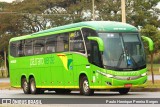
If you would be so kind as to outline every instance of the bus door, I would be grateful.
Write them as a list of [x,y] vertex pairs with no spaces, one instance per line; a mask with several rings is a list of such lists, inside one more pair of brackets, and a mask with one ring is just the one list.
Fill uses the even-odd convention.
[[91,79],[93,83],[94,86],[101,86],[101,82],[102,76],[97,72],[100,71],[102,66],[101,55],[99,51],[98,44],[98,43],[94,41],[90,41],[90,51],[88,51],[88,57],[89,61],[91,64],[91,70],[92,68],[91,73]]
[[70,88],[68,87],[73,86],[73,60],[72,55],[69,51],[69,35],[68,33],[64,33],[57,37],[58,41],[57,39],[57,51],[60,52],[62,52],[58,54],[59,60],[62,60],[58,63],[60,63],[61,71],[59,71],[59,76],[55,78],[59,79],[58,78],[58,77],[62,77],[60,78],[63,83],[61,84],[64,86],[67,88],[67,87]]

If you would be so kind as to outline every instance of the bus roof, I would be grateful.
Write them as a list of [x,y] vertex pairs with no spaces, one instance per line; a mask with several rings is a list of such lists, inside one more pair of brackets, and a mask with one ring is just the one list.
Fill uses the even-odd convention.
[[[138,32],[138,29],[135,27],[131,25],[125,23],[112,21],[84,21],[86,22],[82,22],[70,24],[66,25],[53,28],[52,28],[38,32],[28,35],[24,36],[16,37],[11,39],[10,41],[22,40],[23,39],[30,38],[34,38],[34,37],[47,35],[58,31],[64,32],[64,30],[77,28],[81,29],[79,28],[86,27],[91,28],[99,32]],[[72,30],[67,30],[70,31]]]

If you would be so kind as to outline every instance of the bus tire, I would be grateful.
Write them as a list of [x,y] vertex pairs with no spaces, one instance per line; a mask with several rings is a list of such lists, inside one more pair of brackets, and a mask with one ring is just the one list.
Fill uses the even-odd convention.
[[128,94],[128,93],[130,89],[131,88],[122,88],[118,90],[121,95],[123,95]]
[[30,87],[30,93],[33,94],[37,94],[38,92],[37,88],[36,87],[36,83],[34,78],[30,78],[30,85],[29,83]]
[[80,94],[82,94],[88,96],[93,95],[94,94],[94,90],[92,89],[90,89],[89,84],[89,82],[86,76],[83,76],[80,80]]
[[28,83],[26,78],[22,78],[21,82],[23,91],[25,94],[30,94],[30,90],[29,83]]

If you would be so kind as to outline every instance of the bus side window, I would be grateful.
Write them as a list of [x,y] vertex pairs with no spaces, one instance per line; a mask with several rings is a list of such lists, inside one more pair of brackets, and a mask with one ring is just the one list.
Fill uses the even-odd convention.
[[61,35],[57,37],[57,52],[61,52],[64,51],[64,47],[63,36],[62,37]]
[[24,53],[27,57],[27,55],[32,55],[33,53],[33,52],[32,39],[27,39],[29,40],[25,40]]
[[45,38],[36,38],[38,39],[34,40],[34,54],[41,54],[45,53]]
[[62,33],[64,34],[59,34],[57,37],[57,51],[55,52],[60,52],[69,51],[69,37],[68,33]]
[[85,53],[84,44],[81,32],[79,31],[74,31],[76,32],[72,32],[69,34],[70,40],[70,51],[74,51],[82,53]]
[[65,33],[64,36],[63,40],[64,44],[64,51],[69,51],[69,33]]
[[17,56],[21,57],[22,56],[24,55],[24,40],[20,40],[19,42],[18,40],[17,49]]
[[46,47],[45,50],[46,48],[46,53],[51,53],[56,52],[56,40],[57,36],[55,35],[51,36],[48,36],[46,39]]

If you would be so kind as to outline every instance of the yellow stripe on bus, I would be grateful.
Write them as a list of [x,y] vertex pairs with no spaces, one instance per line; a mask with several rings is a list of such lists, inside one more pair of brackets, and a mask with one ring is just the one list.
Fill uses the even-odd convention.
[[[120,88],[127,88],[123,86],[90,86],[91,89],[107,89]],[[129,88],[132,88],[145,87],[147,85],[145,84],[141,85],[131,85],[133,86]]]
[[36,86],[36,88],[73,88],[78,89],[80,87],[78,86]]

